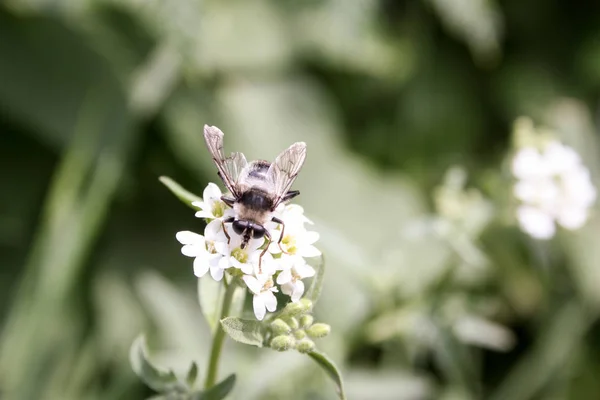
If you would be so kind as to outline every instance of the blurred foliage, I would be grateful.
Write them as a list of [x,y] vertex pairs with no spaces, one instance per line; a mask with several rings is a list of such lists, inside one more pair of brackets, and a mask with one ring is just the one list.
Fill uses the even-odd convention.
[[[316,316],[333,327],[321,346],[345,371],[348,399],[595,399],[600,391],[600,346],[597,321],[600,304],[600,219],[595,214],[584,229],[542,244],[528,239],[513,226],[506,159],[513,119],[524,114],[557,130],[564,141],[581,152],[598,185],[600,159],[596,119],[600,86],[600,6],[592,2],[457,0],[400,1],[386,0],[241,1],[191,0],[6,0],[0,4],[0,250],[0,398],[5,399],[142,399],[153,395],[135,376],[128,362],[129,346],[140,331],[146,331],[153,359],[183,377],[194,360],[203,377],[211,330],[202,320],[189,259],[180,256],[175,231],[202,229],[202,224],[158,182],[158,177],[167,174],[195,193],[217,178],[200,134],[204,123],[220,126],[227,135],[227,147],[253,158],[271,159],[293,141],[307,141],[310,155],[295,187],[303,193],[299,200],[315,223],[329,264]],[[220,378],[237,373],[232,399],[333,399],[326,377],[306,358],[294,353],[278,353],[227,343]]]

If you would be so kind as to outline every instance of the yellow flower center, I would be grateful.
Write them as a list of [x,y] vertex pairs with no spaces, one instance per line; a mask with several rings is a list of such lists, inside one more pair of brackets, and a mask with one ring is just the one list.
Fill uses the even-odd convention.
[[215,242],[213,241],[206,241],[206,245],[207,251],[211,254],[216,254],[217,252],[215,246]]
[[239,248],[234,249],[231,253],[232,256],[241,263],[246,263],[248,260],[248,255],[245,251],[238,247]]
[[212,214],[217,218],[223,217],[225,209],[225,205],[224,202],[220,201],[216,201],[213,203],[212,210]]
[[299,276],[293,268],[292,270],[292,282],[296,283],[297,280],[300,279],[300,274]]
[[284,247],[285,248],[287,253],[291,254],[295,254],[297,250],[295,237],[294,237],[290,235],[286,235],[282,240],[282,247]]
[[270,279],[266,281],[262,288],[262,291],[266,291],[273,287],[274,285],[274,283],[272,279]]

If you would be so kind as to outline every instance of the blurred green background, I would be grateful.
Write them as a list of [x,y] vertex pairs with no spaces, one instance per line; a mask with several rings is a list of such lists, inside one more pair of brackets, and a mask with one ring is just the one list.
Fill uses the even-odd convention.
[[[196,359],[203,374],[211,336],[199,310],[191,260],[182,256],[174,235],[178,230],[202,231],[204,225],[157,181],[166,174],[200,196],[208,181],[218,181],[200,133],[205,122],[225,131],[227,150],[243,151],[249,159],[272,159],[293,141],[308,143],[308,160],[295,186],[303,194],[297,199],[322,235],[319,245],[327,257],[325,288],[316,310],[317,318],[332,325],[332,334],[318,345],[343,367],[349,399],[600,399],[600,218],[594,215],[585,228],[542,243],[531,241],[514,225],[506,165],[513,120],[522,114],[553,128],[564,141],[580,151],[598,183],[600,161],[597,123],[600,88],[600,3],[579,1],[401,0],[4,0],[0,10],[0,399],[142,399],[153,395],[132,372],[127,358],[130,344],[138,333],[147,332],[155,362],[183,372]],[[233,399],[332,399],[336,394],[321,370],[306,357],[294,352],[278,353],[227,342],[221,372],[239,374]]]

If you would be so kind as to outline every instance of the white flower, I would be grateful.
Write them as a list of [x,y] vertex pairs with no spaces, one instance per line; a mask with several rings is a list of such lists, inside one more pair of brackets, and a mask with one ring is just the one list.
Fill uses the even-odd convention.
[[555,235],[555,222],[564,228],[572,230],[577,229],[584,225],[588,216],[588,210],[596,200],[596,190],[591,181],[589,170],[583,165],[580,157],[575,150],[556,141],[551,141],[544,146],[543,152],[533,147],[523,147],[515,156],[512,161],[512,172],[518,180],[513,187],[514,196],[523,203],[517,210],[517,218],[522,229],[533,237],[539,239],[549,239]]
[[215,183],[209,183],[203,193],[203,201],[195,202],[191,204],[202,209],[196,212],[195,216],[199,218],[212,219],[219,219],[225,217],[227,213],[232,215],[232,212],[221,199],[222,194],[220,189]]
[[271,276],[267,274],[260,274],[256,276],[245,275],[243,279],[249,289],[253,294],[253,308],[255,315],[258,320],[263,320],[266,314],[266,311],[272,312],[276,310],[277,306],[277,300],[274,293],[278,291],[274,284]]
[[[319,233],[312,231],[307,231],[304,227],[304,223],[313,223],[304,216],[302,207],[289,205],[280,214],[279,218],[284,221],[285,227],[279,225],[279,228],[271,231],[272,241],[269,247],[269,251],[273,254],[278,254],[283,251],[284,255],[297,255],[303,257],[315,257],[322,254],[313,244],[319,239]],[[279,241],[283,230],[283,236],[280,242]]]
[[176,239],[183,245],[181,252],[186,256],[194,258],[193,266],[195,275],[199,278],[203,276],[210,270],[210,274],[216,281],[220,281],[223,276],[223,270],[219,265],[219,261],[223,256],[216,251],[214,237],[206,238],[203,236],[190,231],[181,231],[176,234]]
[[231,231],[230,236],[230,241],[228,245],[224,247],[223,255],[225,256],[221,261],[221,265],[223,269],[234,267],[240,270],[245,274],[249,275],[257,273],[269,273],[273,274],[275,270],[272,257],[267,251],[261,258],[262,251],[260,248],[264,243],[264,239],[251,239],[243,250],[241,247],[242,238]]
[[556,228],[551,215],[535,207],[522,205],[517,210],[517,217],[524,231],[536,239],[549,239],[554,236]]
[[314,276],[316,271],[302,259],[300,259],[290,268],[281,271],[277,278],[276,282],[280,285],[283,293],[291,297],[292,302],[297,302],[303,295],[305,287],[302,279]]
[[515,177],[519,179],[533,179],[547,176],[548,168],[547,170],[546,161],[536,148],[530,147],[524,147],[514,157],[512,161],[512,171]]

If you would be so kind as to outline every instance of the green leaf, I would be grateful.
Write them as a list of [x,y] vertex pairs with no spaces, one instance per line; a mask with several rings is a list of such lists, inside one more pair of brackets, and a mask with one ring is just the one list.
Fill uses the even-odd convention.
[[228,317],[220,321],[225,332],[234,340],[241,343],[262,347],[264,339],[263,331],[263,327],[261,323],[255,320],[250,320],[233,317]]
[[221,309],[225,292],[223,284],[212,279],[198,279],[198,297],[202,313],[210,328],[213,333],[215,332],[218,323],[221,316]]
[[192,209],[197,210],[198,208],[192,205],[192,202],[202,201],[202,198],[188,191],[176,182],[170,178],[162,175],[159,179],[173,194]]
[[226,379],[207,390],[203,392],[199,392],[195,393],[191,396],[191,400],[220,400],[225,398],[230,392],[233,388],[235,384],[236,378],[235,374],[232,374],[226,378]]
[[198,367],[196,363],[197,362],[192,362],[192,364],[187,374],[186,378],[186,382],[188,386],[188,387],[193,388],[198,375]]
[[147,358],[146,349],[145,337],[141,334],[133,343],[130,350],[130,361],[133,370],[149,387],[158,392],[163,392],[181,389],[181,385],[178,381],[173,371],[169,370],[170,371],[161,370],[152,365]]
[[328,356],[323,353],[316,351],[311,352],[307,353],[310,357],[320,365],[334,382],[336,385],[336,389],[338,396],[341,400],[345,400],[346,398],[343,385],[343,380],[341,374],[339,370],[335,364]]
[[317,258],[317,264],[313,266],[315,268],[316,272],[309,287],[304,296],[304,298],[311,300],[314,306],[320,296],[324,279],[325,265],[324,260],[324,256],[322,255]]

